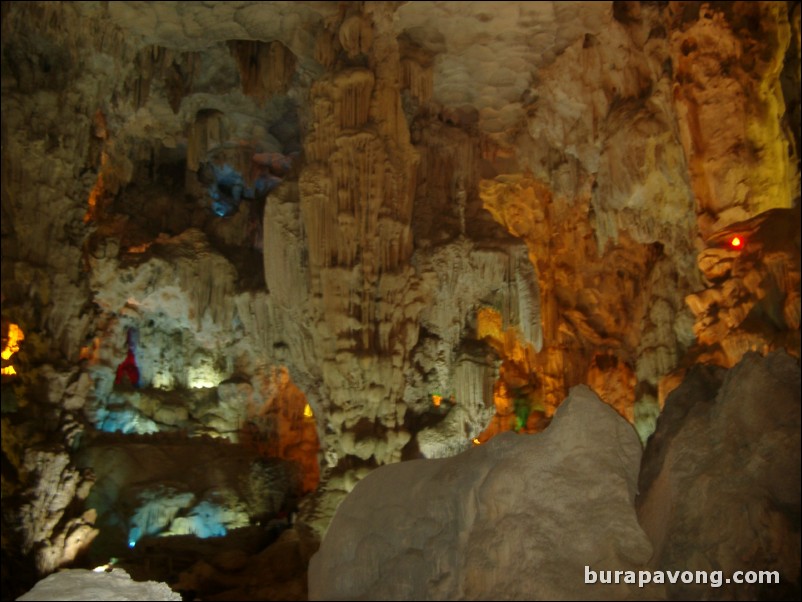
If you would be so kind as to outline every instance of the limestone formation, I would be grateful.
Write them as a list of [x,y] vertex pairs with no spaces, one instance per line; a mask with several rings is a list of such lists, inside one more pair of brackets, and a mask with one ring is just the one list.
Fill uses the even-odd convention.
[[76,503],[86,499],[94,483],[90,475],[72,465],[69,455],[64,451],[55,451],[44,449],[31,449],[25,452],[23,467],[32,489],[25,492],[21,513],[22,523],[18,527],[24,535],[21,552],[34,555],[39,574],[48,574],[73,562],[78,554],[84,552],[98,533],[95,524],[97,512],[91,508],[79,517],[71,516]]
[[437,460],[419,460],[383,467],[366,476],[341,503],[316,555],[310,560],[309,599],[421,599],[622,599],[637,593],[628,585],[585,585],[583,568],[630,570],[645,565],[653,551],[634,514],[634,502],[641,447],[635,430],[586,387],[576,387],[558,410],[549,428],[538,435],[525,436],[508,433],[454,457]]
[[[800,352],[800,305],[799,284],[801,279],[799,250],[800,246],[799,211],[798,205],[794,210],[775,209],[743,222],[734,223],[711,238],[698,258],[700,271],[708,283],[707,288],[688,296],[686,300],[695,318],[694,330],[699,353],[707,360],[726,367],[736,365],[746,352],[784,349],[799,358]],[[768,321],[772,327],[767,331],[757,324]]]
[[795,142],[781,133],[785,109],[780,78],[792,34],[788,11],[783,5],[768,3],[737,3],[713,11],[706,5],[670,7],[674,24],[669,40],[674,76],[676,105],[695,198],[700,230],[704,236],[771,208],[790,208],[799,193],[798,178],[788,173],[788,155],[799,157]]
[[207,437],[188,438],[177,435],[160,434],[145,436],[104,435],[86,445],[78,457],[80,466],[92,466],[94,473],[94,484],[86,503],[97,510],[97,524],[101,532],[89,556],[100,564],[105,556],[121,557],[152,537],[192,534],[202,538],[221,536],[233,530],[269,520],[279,514],[294,511],[303,489],[303,477],[295,464],[285,460],[260,458],[254,449]]
[[[698,362],[732,368],[749,350],[799,352],[800,305],[799,220],[800,9],[796,3],[768,2],[267,2],[19,2],[2,4],[2,198],[3,494],[14,500],[3,516],[4,560],[28,566],[24,581],[36,574],[35,559],[22,553],[23,542],[40,527],[22,520],[22,491],[40,497],[61,470],[26,471],[25,449],[48,450],[71,466],[103,430],[125,438],[221,438],[266,462],[290,462],[301,485],[300,522],[321,537],[342,498],[376,467],[421,457],[446,458],[508,431],[533,434],[546,430],[572,386],[588,385],[648,440],[666,397]],[[74,498],[62,518],[37,510],[43,524],[59,523],[44,539],[57,554],[41,566],[61,566],[74,520],[89,528],[91,510],[127,513]],[[739,253],[726,246],[733,234],[747,235]],[[171,492],[169,474],[152,491]]]
[[19,600],[83,600],[87,601],[142,600],[163,600],[167,601],[182,600],[182,596],[165,584],[152,581],[137,582],[123,569],[115,568],[108,572],[103,571],[95,572],[83,569],[73,569],[53,574],[36,584],[34,588],[16,599]]

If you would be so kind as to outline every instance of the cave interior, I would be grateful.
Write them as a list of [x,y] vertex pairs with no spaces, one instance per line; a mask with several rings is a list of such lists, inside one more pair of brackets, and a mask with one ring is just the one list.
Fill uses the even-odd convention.
[[635,590],[580,584],[582,565],[658,570],[777,570],[781,583],[708,586],[684,583],[644,591],[653,599],[800,599],[800,2],[743,2],[2,2],[2,599],[15,599],[56,571],[100,568],[166,584],[187,599],[622,599]]

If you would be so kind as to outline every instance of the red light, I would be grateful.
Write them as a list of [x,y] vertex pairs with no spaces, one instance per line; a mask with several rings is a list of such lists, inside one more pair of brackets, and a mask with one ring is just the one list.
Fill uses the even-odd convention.
[[730,241],[730,245],[734,248],[738,248],[742,247],[743,243],[743,241],[740,237],[736,236],[734,236]]

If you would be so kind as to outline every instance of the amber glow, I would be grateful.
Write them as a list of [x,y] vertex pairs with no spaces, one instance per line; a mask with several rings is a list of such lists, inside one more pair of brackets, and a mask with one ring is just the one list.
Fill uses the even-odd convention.
[[15,353],[19,351],[19,342],[24,340],[24,334],[17,324],[10,324],[8,332],[8,340],[5,347],[2,352],[2,360],[9,360]]
[[439,407],[442,401],[442,397],[443,396],[434,394],[433,396],[432,394],[432,401],[435,407]]
[[501,314],[493,308],[487,307],[483,307],[477,311],[477,338],[481,339],[490,338],[494,340],[499,340],[503,339],[503,322]]
[[[10,360],[13,355],[19,351],[19,345],[20,341],[24,340],[24,333],[18,325],[13,323],[9,325],[6,344],[2,352],[2,359],[6,361]],[[12,376],[18,374],[13,366],[5,366],[7,367],[2,367],[1,372],[3,376]]]
[[136,254],[140,254],[146,252],[152,243],[149,242],[138,245],[135,245],[128,248],[128,253]]
[[[504,328],[503,317],[500,312],[491,307],[485,307],[478,310],[476,319],[477,337],[488,343],[497,353],[502,360],[498,377],[493,390],[493,402],[496,410],[495,415],[485,430],[474,440],[474,444],[483,443],[499,433],[512,430],[528,433],[537,432],[544,427],[544,423],[537,420],[538,416],[548,417],[552,415],[555,408],[551,406],[543,396],[539,373],[540,360],[532,345],[523,340],[516,328]],[[527,419],[535,409],[537,414],[531,422]]]
[[106,167],[108,162],[108,156],[104,151],[101,155],[101,168],[94,186],[90,193],[87,204],[87,210],[84,216],[84,222],[87,223],[94,220],[96,218],[98,207],[98,202],[104,193],[104,183],[103,172]]
[[741,248],[743,244],[743,240],[739,236],[735,236],[730,240],[730,245],[734,248]]
[[99,176],[95,186],[90,193],[88,200],[87,212],[84,217],[84,222],[87,223],[93,220],[96,214],[97,200],[102,192],[102,176]]
[[305,493],[313,491],[317,488],[320,478],[320,470],[318,462],[318,454],[320,447],[314,413],[303,392],[293,383],[288,369],[282,366],[269,368],[259,373],[264,403],[248,403],[246,419],[238,433],[239,442],[267,458],[281,458],[295,463],[300,470],[301,488]]
[[481,440],[480,442],[479,438],[474,438],[473,440],[473,444],[475,445],[479,445],[481,444]]

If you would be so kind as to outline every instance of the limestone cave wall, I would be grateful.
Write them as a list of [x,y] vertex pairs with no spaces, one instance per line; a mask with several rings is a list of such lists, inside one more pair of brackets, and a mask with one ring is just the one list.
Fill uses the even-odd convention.
[[[150,466],[160,445],[195,445],[185,463],[231,445],[244,479],[212,491],[171,483],[172,508],[152,531],[188,532],[203,503],[228,508],[220,524],[231,528],[291,509],[319,539],[341,499],[373,468],[405,460],[452,456],[507,430],[533,434],[546,428],[571,387],[585,383],[648,439],[668,395],[697,363],[733,368],[748,351],[800,353],[800,7],[798,2],[410,2],[19,2],[2,4],[3,580],[16,568],[30,579],[74,562],[104,530],[127,532],[147,503],[119,506],[140,481],[168,479]],[[109,436],[137,450],[125,459],[143,472],[121,483],[108,478],[114,468]],[[253,490],[278,496],[268,509],[253,502]],[[32,503],[43,516],[14,527]],[[42,500],[48,488],[59,488],[65,499]],[[129,542],[100,536],[110,551]]]

